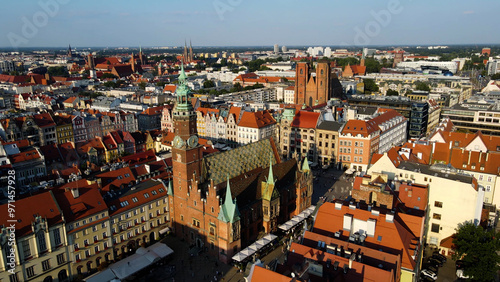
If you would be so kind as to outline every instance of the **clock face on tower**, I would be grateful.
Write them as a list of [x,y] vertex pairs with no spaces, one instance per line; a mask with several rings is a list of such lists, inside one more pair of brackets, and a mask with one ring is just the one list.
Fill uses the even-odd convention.
[[180,136],[175,136],[175,137],[173,141],[173,145],[174,147],[179,149],[184,146],[184,142]]
[[188,146],[191,148],[193,148],[197,146],[198,144],[198,137],[194,135],[192,135],[187,141]]

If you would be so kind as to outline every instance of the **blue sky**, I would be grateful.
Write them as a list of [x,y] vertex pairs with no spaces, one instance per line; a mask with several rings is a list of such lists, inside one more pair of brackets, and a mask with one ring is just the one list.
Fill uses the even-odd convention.
[[[120,0],[19,0],[5,1],[0,18],[0,47],[31,47],[94,46],[104,47],[125,46],[182,46],[185,39],[191,39],[194,46],[267,46],[275,44],[284,45],[384,45],[473,44],[494,44],[499,42],[496,18],[500,5],[499,0],[418,0],[356,0],[346,1],[324,0],[309,1],[287,0],[163,0],[138,1]],[[42,3],[56,3],[57,9],[44,9]]]

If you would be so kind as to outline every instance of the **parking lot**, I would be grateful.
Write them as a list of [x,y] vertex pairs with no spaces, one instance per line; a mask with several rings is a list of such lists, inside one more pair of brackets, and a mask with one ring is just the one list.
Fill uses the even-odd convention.
[[[437,280],[435,281],[442,282],[447,282],[458,281],[455,273],[456,269],[455,265],[455,261],[453,260],[449,257],[447,257],[447,261],[440,267],[438,267]],[[429,258],[431,258],[435,249],[431,249],[430,247],[427,247],[424,252],[424,257],[422,266],[422,270],[426,268],[427,268],[428,264],[427,262]]]

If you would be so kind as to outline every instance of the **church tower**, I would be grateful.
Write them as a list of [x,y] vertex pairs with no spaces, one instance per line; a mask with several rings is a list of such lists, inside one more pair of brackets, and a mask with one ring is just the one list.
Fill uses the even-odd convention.
[[309,167],[309,163],[307,157],[304,157],[302,165],[300,166],[300,160],[297,165],[301,168],[296,171],[296,180],[297,178],[296,185],[296,207],[295,211],[294,216],[299,214],[311,205],[311,201],[313,192],[313,174]]
[[203,231],[199,226],[204,226],[203,218],[203,214],[199,214],[199,207],[203,206],[198,188],[198,183],[201,183],[202,153],[201,147],[198,143],[196,124],[196,114],[191,104],[190,97],[190,90],[186,83],[187,78],[182,64],[178,87],[176,90],[176,102],[173,111],[173,117],[175,132],[175,136],[172,145],[173,181],[173,196],[170,200],[176,211],[173,220],[173,227],[176,235],[194,244],[203,245],[199,239],[202,234],[197,234]]
[[67,56],[71,58],[73,56],[71,46],[69,45]]
[[189,59],[188,57],[188,53],[187,44],[185,40],[185,43],[183,55],[183,62],[186,63],[187,63]]
[[329,100],[331,84],[330,81],[330,67],[328,62],[318,62],[316,69],[316,73],[317,81],[316,79],[317,87],[317,97],[314,98],[314,104],[320,104],[325,103]]
[[309,77],[309,67],[308,63],[304,62],[298,62],[296,68],[295,93],[294,102],[296,104],[304,104],[306,103],[305,98],[306,100],[306,90]]
[[190,40],[189,55],[189,60],[191,63],[194,59],[192,45],[191,40]]

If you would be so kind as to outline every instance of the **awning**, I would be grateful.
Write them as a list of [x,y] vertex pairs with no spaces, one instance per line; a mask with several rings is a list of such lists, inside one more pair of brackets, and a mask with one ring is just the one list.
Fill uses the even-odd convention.
[[279,226],[280,229],[284,231],[288,231],[299,224],[311,215],[314,211],[316,207],[314,206],[310,206],[310,207],[300,213],[299,215],[295,216],[291,219],[285,223]]
[[251,256],[268,245],[270,243],[277,238],[277,236],[272,234],[267,234],[267,235],[257,241],[246,248],[242,250],[232,257],[232,259],[238,262],[240,262]]
[[166,228],[159,230],[159,234],[162,235],[170,231],[170,227],[166,227]]
[[88,277],[83,281],[98,282],[105,282],[114,281],[116,279],[122,280],[132,275],[165,257],[175,252],[165,244],[158,242],[147,248],[140,247],[136,251],[136,253],[109,266],[109,268],[105,270]]

